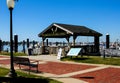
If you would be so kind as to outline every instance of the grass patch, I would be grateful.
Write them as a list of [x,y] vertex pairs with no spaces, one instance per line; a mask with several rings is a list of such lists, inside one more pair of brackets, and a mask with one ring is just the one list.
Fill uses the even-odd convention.
[[86,63],[99,64],[111,65],[115,65],[120,66],[120,58],[119,57],[111,58],[103,58],[99,56],[91,56],[87,57],[87,56],[82,57],[78,56],[79,57],[71,57],[73,58],[69,57],[65,57],[60,60],[65,61],[72,61],[82,63]]
[[[22,52],[17,52],[12,54],[15,56],[25,56],[28,55]],[[10,53],[8,52],[0,52],[0,55],[5,55],[10,56]]]
[[[33,78],[43,81],[43,80],[47,82],[48,83],[63,83],[52,79],[51,79],[40,76],[38,76],[31,74],[25,73],[20,71],[16,71],[18,77],[22,78],[20,79],[24,78],[28,78],[33,79]],[[9,71],[9,69],[0,67],[0,77],[6,77],[4,76],[8,75]]]
[[4,68],[0,67],[0,77],[3,77],[9,73],[9,69]]
[[51,79],[40,76],[38,76],[31,74],[26,73],[18,71],[17,70],[17,75],[21,77],[28,78],[35,78],[43,80],[45,80],[49,83],[63,83],[56,80]]

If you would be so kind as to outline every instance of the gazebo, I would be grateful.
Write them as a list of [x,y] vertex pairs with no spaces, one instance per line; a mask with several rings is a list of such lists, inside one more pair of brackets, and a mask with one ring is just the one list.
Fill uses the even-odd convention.
[[94,38],[94,45],[95,51],[93,52],[98,53],[99,53],[99,37],[103,35],[102,34],[96,31],[84,26],[73,25],[67,24],[55,23],[53,23],[44,30],[40,33],[37,35],[40,37],[42,37],[42,42],[43,40],[42,46],[44,46],[44,42],[46,38],[66,38],[66,39],[68,43],[69,46],[69,40],[72,35],[73,37],[73,47],[75,47],[75,41],[78,36],[93,36]]

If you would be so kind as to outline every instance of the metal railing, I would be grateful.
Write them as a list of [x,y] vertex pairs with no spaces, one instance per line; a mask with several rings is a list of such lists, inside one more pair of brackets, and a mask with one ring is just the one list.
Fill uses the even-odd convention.
[[109,56],[114,57],[120,57],[120,50],[118,49],[112,49],[108,48],[110,49],[105,49],[101,50],[101,55]]

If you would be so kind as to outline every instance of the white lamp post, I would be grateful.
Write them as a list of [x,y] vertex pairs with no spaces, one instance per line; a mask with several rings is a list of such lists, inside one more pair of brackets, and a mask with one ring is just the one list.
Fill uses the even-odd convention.
[[7,0],[7,5],[10,11],[10,69],[9,76],[12,77],[16,77],[17,75],[14,69],[13,58],[13,37],[12,24],[12,10],[14,9],[15,1],[13,0]]

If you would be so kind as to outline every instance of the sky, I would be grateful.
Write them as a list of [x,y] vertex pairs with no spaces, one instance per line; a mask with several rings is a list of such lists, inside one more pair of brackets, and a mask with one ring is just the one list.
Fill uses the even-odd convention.
[[[19,1],[15,3],[15,6],[13,12],[13,35],[18,35],[19,42],[27,39],[28,37],[30,41],[34,40],[38,41],[42,41],[40,37],[38,37],[38,34],[48,27],[50,24],[55,23],[59,23],[76,25],[85,26],[92,29],[97,31],[103,34],[103,35],[104,36],[100,37],[100,41],[105,41],[106,33],[109,33],[111,42],[115,42],[118,39],[120,42],[120,0],[19,0]],[[10,31],[10,17],[8,8],[6,4],[6,0],[0,0],[0,38],[4,41],[9,41],[10,35],[9,37]],[[84,37],[80,37],[75,41],[91,41],[92,38]],[[64,40],[58,39],[51,39],[51,41],[62,41]]]

